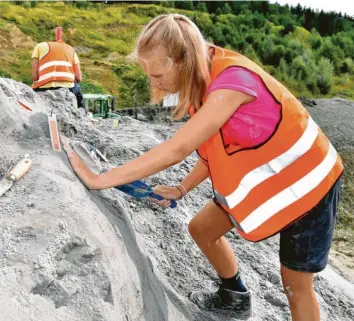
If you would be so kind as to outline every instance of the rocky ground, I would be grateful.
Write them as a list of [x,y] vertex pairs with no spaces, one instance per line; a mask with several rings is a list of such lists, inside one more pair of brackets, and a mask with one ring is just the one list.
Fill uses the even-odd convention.
[[[210,182],[206,181],[179,202],[177,208],[162,210],[147,199],[134,199],[114,189],[99,191],[88,191],[74,174],[64,153],[52,152],[47,123],[47,113],[56,112],[62,133],[74,143],[80,144],[88,150],[91,143],[108,157],[109,163],[96,160],[95,168],[107,169],[121,164],[141,154],[173,135],[177,126],[142,121],[126,116],[120,117],[118,129],[114,127],[112,120],[91,120],[75,108],[75,97],[65,89],[37,94],[25,85],[6,79],[0,79],[0,175],[4,175],[7,169],[25,154],[29,154],[35,164],[29,173],[0,198],[0,321],[58,320],[63,321],[175,321],[228,320],[217,315],[203,312],[188,300],[188,293],[193,290],[208,287],[215,287],[216,275],[187,232],[187,223],[212,195]],[[243,241],[234,231],[226,235],[239,258],[242,275],[253,296],[253,321],[290,321],[290,314],[280,281],[277,236],[257,244]],[[354,284],[350,276],[350,263],[343,263],[343,269],[336,263],[315,277],[315,289],[321,305],[322,320],[335,321],[349,321],[354,319]],[[308,107],[310,112],[341,151],[350,152],[354,142],[354,103],[339,99],[314,101],[317,105]],[[152,184],[174,184],[180,181],[193,166],[197,158],[193,154],[181,163],[146,180]],[[19,107],[18,99],[35,109],[31,112]]]

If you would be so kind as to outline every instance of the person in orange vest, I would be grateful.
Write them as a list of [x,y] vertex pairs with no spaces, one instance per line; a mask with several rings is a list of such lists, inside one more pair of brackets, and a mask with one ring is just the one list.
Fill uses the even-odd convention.
[[73,47],[63,42],[62,37],[62,27],[56,27],[56,42],[43,42],[36,45],[32,54],[32,80],[34,81],[32,87],[36,91],[54,90],[61,88],[67,88],[76,96],[78,107],[84,108],[83,96],[79,82],[82,82],[82,76],[79,59]]
[[208,177],[212,181],[214,196],[189,222],[189,232],[196,243],[206,256],[220,278],[221,284],[217,291],[194,291],[189,298],[202,309],[219,312],[231,317],[247,319],[251,316],[251,295],[241,279],[236,256],[224,235],[234,228],[247,240],[255,243],[280,233],[280,250],[281,274],[283,285],[294,321],[320,321],[320,312],[313,286],[313,275],[326,267],[334,229],[343,167],[342,160],[330,142],[304,107],[283,85],[253,62],[241,54],[215,46],[206,42],[196,25],[188,17],[177,14],[167,14],[156,17],[148,24],[139,36],[135,50],[132,55],[150,78],[154,100],[159,101],[168,93],[179,93],[179,103],[173,113],[177,119],[189,113],[191,117],[170,139],[124,165],[98,175],[94,173],[83,163],[63,136],[62,142],[74,171],[89,189],[106,189],[144,178],[179,163],[197,149],[199,158],[191,172],[176,186],[156,186],[153,191],[166,199],[155,202],[164,207],[170,206],[170,200],[179,200]]

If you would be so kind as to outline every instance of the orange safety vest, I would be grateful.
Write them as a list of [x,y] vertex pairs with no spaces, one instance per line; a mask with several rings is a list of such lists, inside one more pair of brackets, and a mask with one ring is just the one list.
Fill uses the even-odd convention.
[[[198,148],[198,155],[207,162],[215,196],[223,208],[227,211],[241,236],[248,240],[256,242],[274,235],[304,215],[318,204],[342,174],[343,170],[342,160],[332,145],[299,101],[281,84],[257,65],[241,54],[220,48],[215,46],[215,53],[212,62],[210,77],[212,83],[220,73],[230,66],[239,66],[259,75],[266,87],[281,106],[281,119],[273,135],[264,143],[253,148],[242,149],[236,146],[224,146],[221,129]],[[190,112],[192,117],[195,111],[191,107]],[[203,102],[207,99],[204,95]]]
[[68,45],[61,41],[54,42],[48,42],[49,48],[49,53],[39,60],[38,80],[32,84],[32,88],[38,88],[48,83],[53,82],[75,82],[75,76],[73,67],[74,63],[74,48]]

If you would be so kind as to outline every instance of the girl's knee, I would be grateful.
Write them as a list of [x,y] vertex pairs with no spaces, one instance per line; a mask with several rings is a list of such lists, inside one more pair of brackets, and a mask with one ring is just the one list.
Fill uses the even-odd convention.
[[222,240],[222,236],[218,238],[214,239],[212,235],[210,235],[210,230],[206,228],[201,224],[199,224],[196,222],[192,220],[189,224],[188,226],[188,230],[191,236],[195,242],[201,249],[205,248],[209,248],[211,246],[218,246]]
[[203,243],[207,242],[207,244],[216,242],[226,233],[233,227],[231,222],[228,217],[213,201],[210,201],[200,212],[193,217],[188,226],[188,230],[193,239],[198,243]]
[[282,273],[282,281],[284,292],[290,302],[295,301],[300,297],[305,297],[313,295],[314,291],[313,286],[313,277],[311,274],[300,272],[292,271],[289,273]]
[[213,241],[211,238],[210,231],[209,227],[205,226],[201,221],[196,219],[192,219],[188,225],[188,229],[189,233],[196,243],[209,243]]
[[191,235],[194,240],[199,239],[203,234],[202,227],[198,224],[197,220],[193,219],[189,222],[188,226],[188,230],[190,235]]
[[287,285],[283,284],[283,288],[284,292],[287,297],[289,301],[294,299],[295,293],[294,295],[294,290],[291,285]]

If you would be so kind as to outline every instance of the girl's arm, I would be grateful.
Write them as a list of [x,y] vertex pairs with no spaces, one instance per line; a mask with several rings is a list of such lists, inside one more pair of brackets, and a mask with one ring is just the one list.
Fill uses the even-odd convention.
[[128,162],[121,166],[110,170],[102,174],[98,175],[92,172],[82,160],[69,148],[68,144],[62,145],[68,154],[69,159],[74,171],[89,189],[104,189],[120,185],[144,178],[163,170],[180,162],[188,156],[210,137],[215,134],[240,106],[251,101],[253,97],[241,92],[225,89],[221,89],[212,92],[208,97],[202,108],[182,126],[172,138],[154,148],[133,160]]

